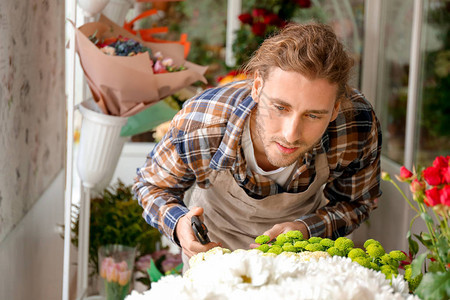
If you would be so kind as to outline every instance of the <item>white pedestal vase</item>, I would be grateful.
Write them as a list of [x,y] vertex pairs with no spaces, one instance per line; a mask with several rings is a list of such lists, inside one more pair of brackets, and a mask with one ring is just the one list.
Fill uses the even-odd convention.
[[81,128],[80,142],[77,163],[78,172],[84,186],[91,189],[98,186],[101,182],[105,186],[100,188],[104,188],[110,182],[104,182],[107,178],[111,179],[115,169],[124,144],[127,138],[120,136],[121,129],[126,123],[128,118],[106,115],[95,110],[98,108],[93,100],[89,100],[79,104],[79,109],[83,117]]
[[84,13],[87,17],[93,17],[95,16],[103,10],[107,5],[110,0],[78,0],[78,4],[82,9]]
[[127,13],[134,4],[134,1],[130,0],[109,0],[111,1],[107,4],[102,13],[104,15],[114,22],[120,26],[121,26],[125,23]]
[[112,176],[117,165],[126,138],[120,136],[121,129],[126,123],[128,118],[112,116],[103,114],[92,99],[81,103],[78,107],[83,117],[81,129],[77,167],[80,179],[84,188],[80,202],[80,220],[79,233],[78,256],[77,283],[78,294],[83,295],[87,291],[88,283],[89,232],[90,210],[90,190],[93,188],[100,188],[98,184],[109,184],[108,177],[110,181]]

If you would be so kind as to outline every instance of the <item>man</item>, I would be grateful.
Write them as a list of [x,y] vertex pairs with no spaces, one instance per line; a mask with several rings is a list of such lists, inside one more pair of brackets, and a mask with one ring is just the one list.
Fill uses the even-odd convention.
[[[335,238],[349,234],[362,223],[376,206],[376,200],[379,196],[381,135],[378,121],[371,106],[358,91],[349,89],[347,83],[353,62],[328,26],[317,24],[287,26],[277,35],[266,40],[256,52],[245,69],[252,78],[250,82],[239,82],[207,90],[186,102],[183,108],[174,118],[167,134],[149,155],[146,164],[138,170],[134,191],[143,208],[146,221],[179,245],[187,257],[219,245],[230,249],[247,248],[257,235],[266,234],[273,238],[288,230],[300,230],[306,238],[316,236]],[[198,242],[193,233],[190,220],[193,215],[202,216],[212,242],[204,245]]]

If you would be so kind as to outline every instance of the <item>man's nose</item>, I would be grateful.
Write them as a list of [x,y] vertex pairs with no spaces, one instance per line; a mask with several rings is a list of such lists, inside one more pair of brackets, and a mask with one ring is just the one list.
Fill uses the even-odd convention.
[[300,140],[301,133],[302,129],[301,119],[298,117],[293,116],[286,119],[284,123],[283,134],[286,141],[292,145]]

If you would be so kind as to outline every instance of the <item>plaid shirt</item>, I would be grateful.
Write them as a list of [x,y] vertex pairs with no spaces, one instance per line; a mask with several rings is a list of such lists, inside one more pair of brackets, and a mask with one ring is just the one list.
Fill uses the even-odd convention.
[[241,138],[245,122],[256,105],[250,94],[251,89],[248,81],[242,81],[207,90],[186,102],[182,110],[173,118],[169,131],[150,153],[144,166],[138,169],[133,189],[140,204],[144,208],[143,216],[149,224],[174,241],[174,229],[178,220],[189,211],[183,202],[184,192],[196,182],[200,188],[208,188],[210,184],[209,177],[212,171],[221,171],[230,170],[238,184],[252,197],[258,199],[284,192],[299,193],[306,190],[315,177],[315,158],[317,154],[326,153],[330,171],[329,177],[324,189],[324,196],[329,200],[327,205],[312,214],[300,216],[298,220],[303,222],[307,227],[311,236],[318,236],[335,238],[349,234],[368,218],[369,212],[376,207],[376,198],[380,196],[380,167],[381,135],[380,126],[371,106],[361,93],[354,90],[347,96],[348,100],[341,104],[340,112],[336,120],[330,123],[322,138],[309,153],[300,158],[299,166],[285,189],[271,179],[248,170],[241,145]]

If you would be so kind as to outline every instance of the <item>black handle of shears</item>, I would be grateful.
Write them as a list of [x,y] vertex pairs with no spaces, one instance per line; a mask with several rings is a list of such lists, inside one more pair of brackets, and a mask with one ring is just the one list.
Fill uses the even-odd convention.
[[199,242],[204,245],[210,242],[210,240],[207,234],[208,231],[206,226],[200,221],[199,217],[194,215],[191,219],[191,224],[194,234]]

